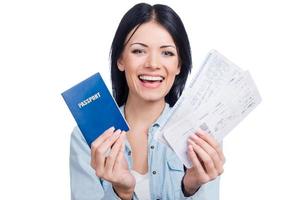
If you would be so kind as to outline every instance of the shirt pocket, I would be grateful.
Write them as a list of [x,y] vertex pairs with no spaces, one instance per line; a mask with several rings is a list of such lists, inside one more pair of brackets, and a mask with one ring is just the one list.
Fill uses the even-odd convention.
[[176,157],[174,156],[169,159],[167,161],[169,169],[170,170],[182,172],[184,171],[183,166],[183,165],[179,159]]
[[184,174],[184,172],[183,163],[175,156],[171,156],[167,161],[168,168],[169,174],[169,182],[170,180],[169,186],[171,186],[172,194],[173,192],[174,198],[177,194],[177,193],[181,191],[181,181]]

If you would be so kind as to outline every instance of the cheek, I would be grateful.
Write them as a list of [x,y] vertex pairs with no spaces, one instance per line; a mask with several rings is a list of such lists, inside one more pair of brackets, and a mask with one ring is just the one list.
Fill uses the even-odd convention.
[[180,72],[180,66],[179,68],[177,63],[175,64],[171,67],[169,69],[169,73],[170,75],[175,76],[179,74]]
[[131,74],[136,70],[138,61],[137,59],[134,59],[130,56],[128,56],[125,61],[124,64],[125,72],[129,75]]
[[168,69],[168,78],[169,76],[168,81],[168,85],[169,83],[171,88],[174,83],[176,77],[180,72],[180,68],[178,67],[178,63],[174,63],[173,66]]
[[179,66],[179,62],[177,58],[169,60],[165,63],[166,66],[170,66],[168,68],[169,73],[173,75],[174,74],[176,75],[180,73],[180,67],[177,66]]
[[126,59],[126,63],[131,66],[137,66],[143,63],[146,63],[144,62],[148,59],[147,58],[146,56],[139,56],[129,53],[128,52]]

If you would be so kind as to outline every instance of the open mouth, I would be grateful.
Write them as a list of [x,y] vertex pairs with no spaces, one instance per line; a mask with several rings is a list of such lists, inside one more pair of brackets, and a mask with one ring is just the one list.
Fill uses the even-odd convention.
[[162,80],[166,79],[162,76],[157,76],[143,75],[139,75],[138,77],[140,81],[144,82],[145,84],[146,82],[151,83],[160,82],[160,83],[164,81]]

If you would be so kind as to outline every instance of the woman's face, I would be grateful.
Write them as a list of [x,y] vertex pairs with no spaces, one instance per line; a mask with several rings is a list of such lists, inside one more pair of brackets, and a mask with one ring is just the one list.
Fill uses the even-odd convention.
[[[118,61],[118,66],[119,70],[124,71],[129,89],[129,97],[132,98],[132,97],[147,101],[158,101],[164,99],[170,90],[174,82],[175,78],[180,72],[179,59],[177,49],[171,36],[165,28],[154,21],[150,21],[141,25],[136,31],[127,43],[119,60]],[[128,34],[126,41],[127,41],[129,36],[131,35],[133,31]]]

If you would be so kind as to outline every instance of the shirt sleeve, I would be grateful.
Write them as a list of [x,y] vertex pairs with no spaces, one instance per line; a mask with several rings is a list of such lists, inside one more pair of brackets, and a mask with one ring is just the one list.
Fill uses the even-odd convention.
[[219,187],[220,177],[217,177],[217,178],[201,186],[199,189],[193,196],[187,197],[184,196],[183,191],[181,191],[179,200],[180,199],[185,200],[200,200],[198,199],[205,200],[219,200]]
[[90,149],[82,135],[78,127],[75,127],[73,131],[71,136],[70,149],[70,177],[71,195],[71,199],[74,200],[120,200],[120,199],[113,190],[111,183],[104,188],[99,178],[95,175],[95,171],[90,165],[90,153],[91,153]]

